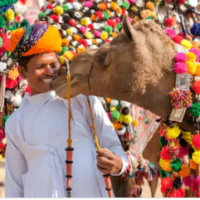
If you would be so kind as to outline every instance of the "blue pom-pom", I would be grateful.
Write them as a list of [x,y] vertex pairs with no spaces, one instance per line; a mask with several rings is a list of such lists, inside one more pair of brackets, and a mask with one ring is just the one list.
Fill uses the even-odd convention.
[[191,33],[196,36],[200,36],[200,24],[198,23],[199,24],[194,24],[191,28]]

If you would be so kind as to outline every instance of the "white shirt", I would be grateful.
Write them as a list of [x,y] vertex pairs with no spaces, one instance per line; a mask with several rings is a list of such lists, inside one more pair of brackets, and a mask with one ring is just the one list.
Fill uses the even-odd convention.
[[[6,197],[66,197],[66,166],[65,162],[66,158],[66,152],[68,133],[68,105],[67,101],[56,96],[54,91],[31,96],[27,94],[24,97],[19,109],[12,114],[7,121],[5,130],[7,138],[6,163],[6,178],[5,182],[6,192]],[[72,123],[72,146],[74,149],[73,153],[72,176],[72,181],[71,185],[72,191],[72,197],[108,197],[104,180],[103,175],[96,167],[96,148],[94,142],[93,134],[90,128],[91,120],[86,97],[82,95],[79,95],[72,99],[72,112],[74,120]],[[97,133],[100,146],[107,148],[121,157],[123,162],[123,167],[121,171],[118,175],[121,175],[126,169],[128,165],[127,159],[117,135],[100,102],[96,97],[91,96],[90,100]]]

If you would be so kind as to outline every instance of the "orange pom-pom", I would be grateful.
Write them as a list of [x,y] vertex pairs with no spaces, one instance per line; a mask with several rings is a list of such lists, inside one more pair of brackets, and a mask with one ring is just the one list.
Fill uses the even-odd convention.
[[62,46],[68,46],[69,44],[69,39],[68,41],[65,37],[63,40],[62,38]]
[[186,165],[182,165],[181,170],[179,173],[179,174],[182,178],[187,177],[190,173],[190,168]]
[[94,39],[92,39],[93,44],[98,45],[98,42]]
[[196,170],[198,166],[191,158],[190,161],[190,168]]
[[137,120],[133,120],[133,122],[132,122],[134,127],[138,127],[137,126],[139,122]]
[[118,7],[118,6],[116,2],[111,2],[110,6],[112,10],[116,11]]
[[94,21],[96,21],[96,15],[94,14],[91,15],[91,20]]
[[112,36],[114,39],[117,35],[117,33],[113,32],[112,31]]
[[154,11],[154,3],[150,1],[149,1],[147,2],[146,3],[146,8],[152,11]]
[[200,63],[197,63],[196,66],[196,70],[195,74],[196,76],[200,76]]
[[111,16],[112,14],[110,10],[107,10],[108,15]]
[[110,98],[106,98],[106,102],[109,103],[110,103],[112,99]]
[[75,34],[73,34],[73,37],[75,41],[80,41],[81,37],[79,35]]
[[77,49],[77,53],[80,53],[86,51],[86,48],[82,47],[84,48],[78,47]]
[[105,3],[100,3],[99,5],[99,9],[103,11],[106,10],[107,6]]
[[121,129],[122,128],[122,124],[120,123],[115,123],[114,126],[115,130]]

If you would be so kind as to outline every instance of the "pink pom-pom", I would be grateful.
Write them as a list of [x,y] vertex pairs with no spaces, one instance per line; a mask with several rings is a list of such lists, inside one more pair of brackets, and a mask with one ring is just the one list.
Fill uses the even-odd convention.
[[189,148],[190,148],[188,144],[187,146],[183,147],[185,146],[180,146],[179,150],[179,154],[176,156],[179,158],[185,157],[184,156],[189,154]]
[[187,59],[186,54],[181,52],[182,53],[178,53],[176,54],[174,60],[175,58],[176,62],[186,62]]
[[199,60],[199,55],[200,57],[199,51],[195,48],[193,48],[189,50],[191,52],[195,54],[197,58],[196,57],[196,62],[200,61]]
[[167,28],[166,30],[165,28],[165,32],[168,36],[168,37],[172,38],[176,36],[176,32],[171,28]]
[[85,33],[87,29],[85,28],[87,27],[83,26],[79,28],[79,32],[83,34]]
[[181,189],[175,190],[177,191],[172,191],[169,195],[170,198],[176,198],[174,197],[178,198],[181,198],[185,196],[185,191],[184,190],[180,188]]
[[136,0],[128,0],[130,4],[135,4],[136,2]]
[[107,112],[107,115],[111,122],[112,117],[111,119],[111,115],[110,112]]
[[91,1],[86,1],[85,3],[85,7],[91,8],[93,4],[93,2]]
[[175,73],[179,74],[183,74],[187,72],[187,68],[185,63],[181,62],[177,62],[176,64],[175,62],[174,69]]
[[188,177],[184,177],[182,180],[182,181],[186,187],[190,187],[192,183],[193,179],[191,176],[186,176]]
[[200,176],[198,176],[196,180],[197,180],[197,183],[199,187],[200,185]]
[[100,32],[96,30],[94,33],[94,35],[96,38],[100,38],[101,36],[101,32]]
[[118,18],[115,18],[115,20],[117,23],[121,23],[121,22],[120,18],[116,17]]
[[193,137],[192,141],[192,145],[193,144],[195,148],[200,149],[200,135],[198,134],[197,134]]
[[3,130],[0,130],[0,140],[3,140],[5,137]]

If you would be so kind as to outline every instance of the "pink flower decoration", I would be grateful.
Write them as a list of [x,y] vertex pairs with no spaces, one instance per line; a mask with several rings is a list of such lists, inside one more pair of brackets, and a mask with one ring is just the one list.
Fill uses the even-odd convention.
[[86,31],[87,30],[85,26],[83,26],[79,28],[80,33],[84,34]]
[[199,55],[200,57],[199,51],[195,48],[193,48],[189,50],[191,52],[195,54],[197,58],[196,57],[196,62],[200,61],[199,60]]
[[0,130],[0,140],[3,140],[5,137],[3,130]]
[[135,4],[136,2],[136,0],[128,0],[130,4]]
[[101,32],[100,32],[96,30],[94,33],[94,35],[96,38],[100,38],[101,36]]
[[91,1],[86,1],[85,3],[85,7],[91,8],[93,4],[93,2]]
[[171,28],[168,28],[164,30],[165,32],[168,36],[168,37],[172,38],[176,36],[177,35],[175,31]]
[[181,62],[177,62],[176,64],[175,62],[174,69],[175,73],[179,74],[183,74],[187,72],[187,68],[185,63]]
[[189,154],[189,148],[190,148],[188,144],[186,147],[180,146],[179,150],[179,154],[176,156],[179,158],[185,157],[184,156]]
[[196,180],[197,180],[197,183],[200,187],[200,176],[198,176]]
[[184,184],[186,187],[190,187],[192,183],[192,177],[190,176],[186,176],[188,177],[184,177],[182,180]]
[[187,58],[185,53],[177,53],[175,56],[176,63],[177,62],[186,62]]
[[121,22],[120,18],[116,17],[118,18],[115,18],[115,20],[117,23],[121,23]]

